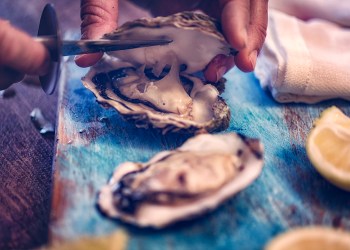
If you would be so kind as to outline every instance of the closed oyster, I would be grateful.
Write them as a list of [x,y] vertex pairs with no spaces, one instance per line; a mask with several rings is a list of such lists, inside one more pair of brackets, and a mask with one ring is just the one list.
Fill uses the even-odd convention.
[[230,113],[229,109],[215,86],[206,82],[198,73],[204,70],[206,66],[215,56],[220,54],[229,55],[234,52],[226,41],[220,31],[220,24],[205,14],[194,12],[183,12],[167,17],[159,17],[151,19],[140,19],[125,24],[114,32],[104,36],[108,39],[168,39],[173,41],[170,45],[158,46],[111,52],[98,64],[90,69],[87,75],[82,79],[85,86],[93,92],[97,98],[98,102],[114,107],[125,119],[134,121],[137,127],[147,128],[151,127],[160,128],[165,133],[169,131],[176,132],[180,131],[190,133],[200,130],[211,132],[226,129],[229,123]]
[[98,199],[99,208],[107,215],[141,227],[149,227],[160,228],[180,220],[187,220],[214,209],[224,201],[246,187],[257,178],[263,168],[263,146],[257,139],[250,139],[238,134],[230,133],[221,135],[201,134],[188,140],[180,147],[172,151],[164,151],[157,154],[146,163],[127,162],[118,166],[108,184],[101,189]]

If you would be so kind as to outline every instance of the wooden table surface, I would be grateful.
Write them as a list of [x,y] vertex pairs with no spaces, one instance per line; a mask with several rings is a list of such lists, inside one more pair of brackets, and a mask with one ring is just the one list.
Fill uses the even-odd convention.
[[107,235],[120,229],[126,231],[129,236],[128,249],[209,249],[245,249],[249,250],[260,249],[271,239],[278,234],[294,227],[310,225],[323,225],[350,230],[350,193],[341,190],[330,184],[317,173],[308,160],[304,146],[306,137],[314,121],[325,108],[336,105],[350,116],[349,102],[337,100],[329,101],[314,105],[292,104],[278,104],[271,98],[270,94],[262,90],[253,74],[246,74],[234,69],[226,75],[228,79],[223,97],[231,108],[231,120],[229,128],[225,132],[235,131],[251,137],[260,138],[265,146],[265,164],[262,173],[254,183],[212,212],[198,219],[162,230],[139,229],[103,216],[96,207],[96,197],[100,188],[105,184],[117,165],[126,161],[134,161],[145,162],[153,155],[163,150],[173,149],[183,143],[188,137],[181,135],[163,135],[153,130],[138,129],[124,120],[112,109],[106,109],[100,106],[91,92],[83,87],[79,78],[86,72],[78,69],[72,62],[67,64],[67,80],[60,93],[57,137],[58,141],[56,154],[53,199],[51,215],[50,234],[52,242],[78,239],[83,236]]
[[231,70],[226,76],[227,80],[225,91],[222,96],[231,108],[231,120],[229,128],[225,132],[238,132],[250,137],[260,138],[265,146],[265,165],[261,175],[253,184],[226,202],[216,210],[196,220],[184,223],[162,230],[139,229],[116,220],[111,220],[102,215],[96,207],[96,197],[101,187],[105,184],[117,165],[126,161],[146,161],[157,152],[176,148],[186,140],[187,136],[174,134],[164,135],[153,130],[138,129],[126,122],[112,109],[105,109],[97,103],[93,94],[82,85],[80,79],[87,71],[78,68],[72,63],[67,63],[67,74],[59,95],[59,104],[57,140],[52,208],[51,212],[50,235],[51,242],[74,240],[84,236],[107,235],[120,229],[126,231],[129,236],[128,249],[208,249],[245,249],[249,250],[262,249],[266,243],[278,234],[291,228],[310,225],[323,225],[350,230],[350,193],[341,190],[329,183],[317,173],[308,160],[305,148],[305,141],[314,121],[323,110],[333,105],[337,106],[350,116],[349,102],[338,100],[328,101],[313,105],[295,104],[279,104],[274,101],[269,93],[261,89],[253,74],[243,73],[236,69]]
[[[56,124],[57,100],[57,91],[49,97],[38,87],[26,84],[16,84],[11,88],[15,93],[10,97],[0,99],[0,249],[26,249],[35,247],[46,243],[48,236],[49,210],[51,201],[52,167],[54,148],[54,138],[46,138],[40,135],[30,120],[30,112],[35,108],[40,108],[50,122]],[[1,0],[0,5],[0,18],[10,20],[12,24],[35,36],[37,31],[41,12],[46,3],[50,2],[55,4],[60,21],[62,33],[73,30],[78,34],[80,22],[79,17],[79,1],[59,0],[48,1],[44,0],[33,0],[23,1]]]
[[[24,249],[44,244],[48,238],[48,226],[51,241],[62,241],[78,239],[83,236],[105,235],[121,228],[129,235],[128,248],[133,249],[205,249],[209,247],[213,249],[261,249],[266,242],[279,233],[297,226],[310,225],[326,225],[350,230],[350,194],[335,187],[323,179],[313,168],[307,158],[304,146],[306,136],[315,118],[327,107],[335,104],[350,116],[349,102],[337,100],[314,105],[277,104],[267,92],[261,90],[253,74],[245,74],[235,69],[228,73],[227,87],[223,96],[229,104],[232,114],[230,126],[226,132],[233,131],[260,138],[265,146],[265,166],[261,175],[251,186],[226,202],[215,211],[196,220],[163,230],[141,230],[102,216],[95,206],[97,192],[107,180],[116,165],[126,160],[145,161],[160,150],[176,148],[188,137],[175,135],[162,135],[156,132],[138,129],[126,122],[113,110],[106,110],[96,103],[93,94],[82,86],[80,79],[86,71],[75,66],[73,62],[67,62],[66,74],[59,91],[52,96],[45,96],[40,89],[19,85],[15,86],[16,96],[0,100],[1,110],[0,171],[0,248]],[[45,1],[27,1],[26,8],[16,8],[11,0],[0,3],[0,16],[11,19],[21,27],[34,34],[33,23],[37,27],[38,18]],[[57,146],[55,150],[52,206],[50,212],[51,164],[55,141],[41,137],[30,122],[29,113],[35,107],[40,107],[51,121],[55,123],[55,109],[59,110],[57,120]],[[57,7],[65,33],[77,35],[79,26],[79,1],[57,1]]]

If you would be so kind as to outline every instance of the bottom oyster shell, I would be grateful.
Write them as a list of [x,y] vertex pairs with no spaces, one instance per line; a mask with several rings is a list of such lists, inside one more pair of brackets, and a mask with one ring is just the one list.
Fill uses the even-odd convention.
[[126,222],[143,227],[151,227],[160,228],[180,220],[187,220],[214,209],[225,200],[246,187],[258,177],[263,167],[263,146],[257,139],[250,139],[238,134],[230,133],[218,135],[202,134],[190,139],[180,147],[172,151],[164,151],[157,154],[147,163],[139,163],[127,162],[118,166],[108,184],[102,188],[98,198],[98,204],[101,210],[109,216],[114,218],[118,218]]

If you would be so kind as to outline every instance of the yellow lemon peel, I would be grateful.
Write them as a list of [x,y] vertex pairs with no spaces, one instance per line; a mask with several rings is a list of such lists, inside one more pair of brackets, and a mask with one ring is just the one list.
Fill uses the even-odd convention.
[[89,237],[85,236],[77,240],[65,242],[57,242],[52,245],[48,247],[41,248],[41,250],[98,250],[124,250],[127,248],[128,238],[128,234],[122,230],[118,230],[109,235],[101,236]]
[[306,148],[307,154],[311,162],[317,171],[329,181],[340,188],[350,191],[350,118],[344,114],[341,110],[333,106],[323,111],[318,119],[315,120],[314,125],[309,134],[306,143]]
[[344,231],[327,227],[319,226],[309,226],[311,227],[297,228],[293,229],[279,235],[268,243],[265,248],[265,250],[346,250],[350,249],[350,234]]

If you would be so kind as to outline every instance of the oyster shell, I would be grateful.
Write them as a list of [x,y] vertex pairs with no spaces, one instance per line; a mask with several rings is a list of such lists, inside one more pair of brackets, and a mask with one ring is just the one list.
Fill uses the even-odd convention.
[[222,130],[228,127],[230,116],[229,108],[220,96],[219,90],[215,86],[204,81],[202,76],[197,73],[205,69],[206,65],[218,54],[230,55],[233,51],[220,32],[220,24],[205,14],[194,12],[183,12],[171,16],[137,20],[125,24],[114,32],[104,36],[108,39],[160,39],[164,38],[174,40],[171,44],[164,46],[158,46],[111,52],[98,64],[90,69],[87,75],[82,79],[85,86],[93,92],[99,102],[113,107],[128,120],[134,121],[137,127],[151,127],[160,128],[165,133],[171,131],[192,133],[198,130],[205,130],[209,132]]
[[146,163],[127,162],[118,166],[108,184],[101,189],[98,199],[98,204],[101,210],[110,217],[117,218],[129,223],[135,224],[142,227],[149,227],[160,228],[180,220],[187,220],[214,209],[224,201],[246,187],[257,178],[263,168],[263,146],[257,139],[250,139],[238,134],[230,133],[221,135],[201,134],[188,140],[180,147],[172,151],[164,151],[157,154]]

